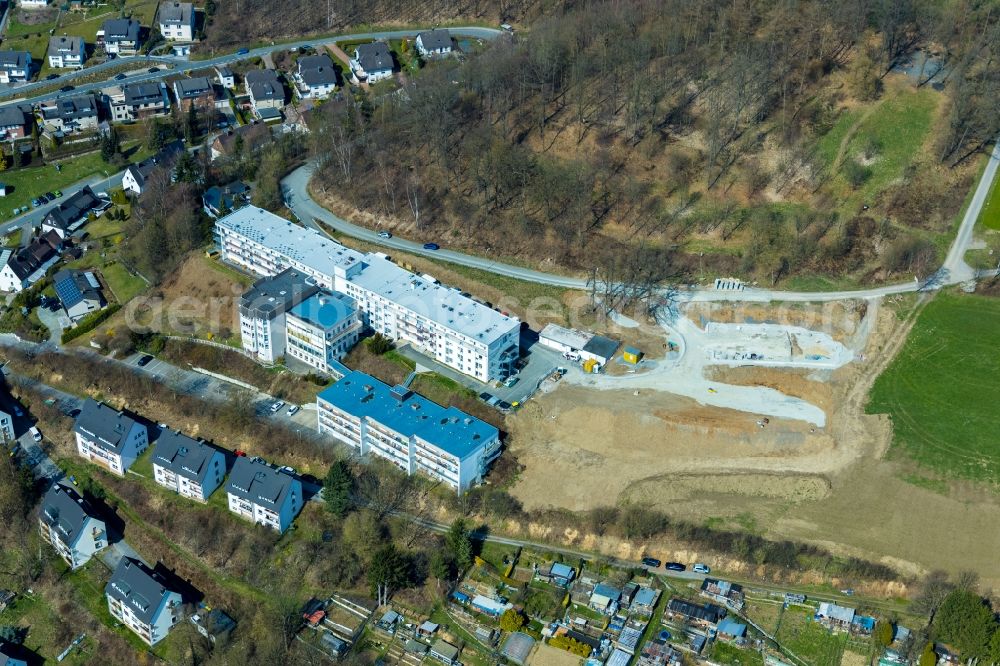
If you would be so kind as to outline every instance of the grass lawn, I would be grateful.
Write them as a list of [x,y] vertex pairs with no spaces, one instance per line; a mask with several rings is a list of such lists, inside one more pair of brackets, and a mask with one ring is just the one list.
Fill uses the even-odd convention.
[[812,666],[839,666],[847,635],[832,633],[818,623],[812,621],[812,610],[807,608],[791,607],[782,616],[781,623],[776,637],[780,645]]
[[[54,663],[57,656],[68,644],[60,646],[57,642],[57,613],[46,600],[39,596],[19,596],[11,607],[0,613],[0,625],[9,625],[28,628],[28,633],[23,646],[42,657],[48,662]],[[88,663],[93,655],[87,652],[91,641],[85,640],[81,646],[84,651],[75,650],[62,663],[71,666]]]
[[747,599],[744,608],[744,613],[758,625],[768,632],[773,634],[777,627],[782,611],[782,605],[780,602],[769,600]]
[[816,147],[817,155],[827,168],[832,167],[840,149],[841,144],[848,135],[860,115],[859,110],[845,109],[840,114],[832,128],[818,140]]
[[0,208],[0,221],[13,217],[12,210],[16,207],[29,206],[32,199],[45,192],[65,188],[87,177],[106,172],[113,175],[114,169],[102,161],[98,151],[60,162],[61,169],[57,171],[54,164],[20,169],[9,169],[0,173],[0,179],[13,191],[3,198],[3,204]]
[[736,648],[734,645],[728,643],[716,642],[712,649],[710,657],[715,663],[720,664],[746,666],[763,666],[764,662],[761,653],[753,650]]
[[941,293],[923,309],[902,351],[874,385],[867,408],[868,413],[889,413],[894,425],[894,453],[906,455],[921,464],[945,475],[988,481],[996,484],[1000,473],[1000,447],[996,440],[1000,417],[993,400],[994,380],[1000,367],[1000,300],[982,296]]
[[1000,186],[998,186],[999,179],[994,179],[985,204],[980,212],[979,222],[988,229],[996,230],[1000,230]]
[[120,262],[113,262],[101,268],[101,272],[108,285],[119,303],[124,304],[144,291],[148,286],[142,278],[132,275]]

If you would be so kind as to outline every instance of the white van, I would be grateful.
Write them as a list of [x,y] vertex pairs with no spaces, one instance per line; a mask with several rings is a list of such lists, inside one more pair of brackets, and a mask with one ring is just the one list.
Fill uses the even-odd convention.
[[42,442],[42,435],[39,430],[36,426],[32,426],[29,430],[30,435],[31,433],[32,439],[36,442]]

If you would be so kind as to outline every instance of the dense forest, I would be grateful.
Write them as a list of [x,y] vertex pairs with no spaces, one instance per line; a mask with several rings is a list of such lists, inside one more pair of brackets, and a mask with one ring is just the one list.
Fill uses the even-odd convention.
[[990,3],[969,1],[855,0],[848,2],[636,1],[566,3],[512,39],[498,39],[467,59],[433,63],[398,83],[383,84],[322,106],[312,144],[325,165],[313,189],[341,212],[364,211],[369,219],[417,237],[535,264],[598,274],[602,280],[706,279],[730,273],[769,284],[818,273],[864,283],[926,275],[935,268],[979,163],[977,158],[999,130],[1000,80],[991,64],[1000,50],[997,16]]

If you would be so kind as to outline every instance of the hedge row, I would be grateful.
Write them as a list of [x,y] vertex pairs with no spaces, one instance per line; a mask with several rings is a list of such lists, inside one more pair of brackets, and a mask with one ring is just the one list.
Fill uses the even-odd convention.
[[69,329],[63,331],[61,339],[64,344],[94,329],[121,309],[121,304],[115,303],[100,311],[88,315],[84,318],[75,326]]

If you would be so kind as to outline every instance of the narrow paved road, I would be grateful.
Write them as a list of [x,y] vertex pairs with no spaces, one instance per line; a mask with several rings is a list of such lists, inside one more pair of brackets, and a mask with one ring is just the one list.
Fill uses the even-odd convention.
[[[995,271],[975,272],[963,261],[972,239],[974,228],[1000,164],[1000,141],[991,152],[988,163],[954,239],[942,268],[922,282],[917,280],[867,289],[812,292],[802,292],[749,288],[739,291],[727,291],[701,287],[681,290],[676,296],[680,301],[727,301],[760,302],[778,301],[817,302],[876,298],[896,294],[938,289],[944,286],[961,283],[978,276],[993,275]],[[588,289],[587,279],[548,273],[503,263],[487,258],[446,249],[426,250],[421,243],[394,237],[387,239],[379,237],[378,232],[352,223],[325,209],[311,198],[307,187],[317,165],[310,163],[295,170],[282,180],[282,189],[287,205],[301,223],[319,230],[316,220],[320,220],[346,235],[385,247],[540,284],[577,289]]]

